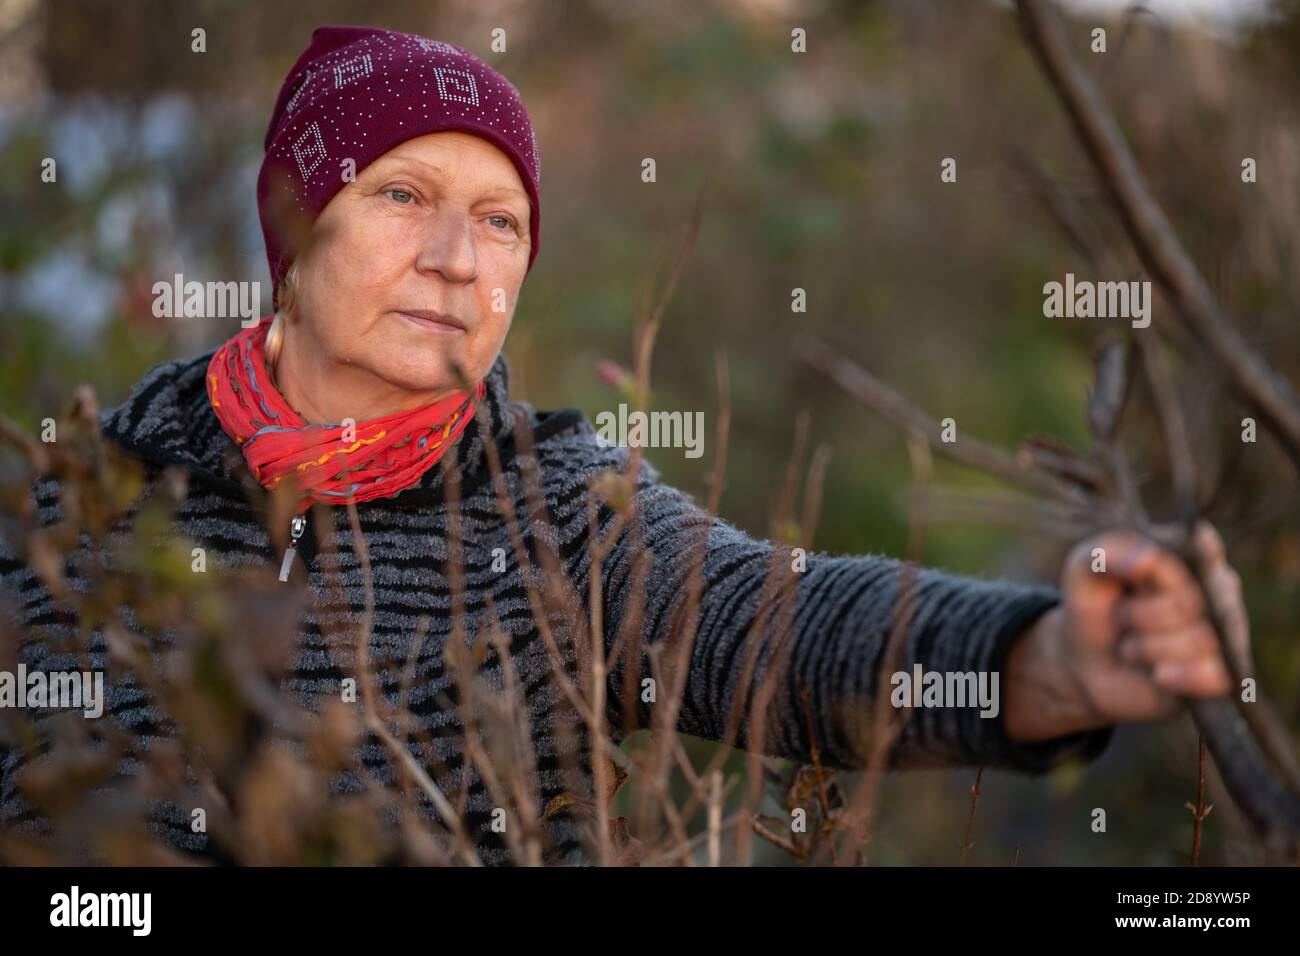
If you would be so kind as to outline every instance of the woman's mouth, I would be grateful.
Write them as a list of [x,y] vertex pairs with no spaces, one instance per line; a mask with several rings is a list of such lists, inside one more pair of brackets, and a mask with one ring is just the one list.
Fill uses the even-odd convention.
[[403,317],[411,323],[427,330],[448,333],[461,333],[469,331],[464,321],[453,315],[426,310],[418,309],[416,310],[398,310],[396,314]]

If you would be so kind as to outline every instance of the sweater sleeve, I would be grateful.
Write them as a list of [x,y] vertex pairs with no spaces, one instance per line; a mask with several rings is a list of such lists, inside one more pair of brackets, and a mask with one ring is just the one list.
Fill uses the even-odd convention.
[[[972,674],[1003,694],[1005,663],[1015,639],[1061,597],[1050,587],[979,580],[930,569],[914,569],[910,583],[903,581],[903,562],[876,555],[834,556],[819,552],[807,554],[801,571],[788,548],[754,538],[699,508],[687,494],[652,480],[643,480],[637,494],[637,516],[621,534],[605,563],[606,636],[610,659],[612,721],[622,727],[649,727],[651,708],[664,703],[646,701],[644,678],[652,674],[647,648],[662,642],[659,668],[680,651],[694,567],[702,567],[697,621],[677,724],[679,731],[711,740],[727,740],[728,716],[739,694],[744,700],[735,746],[802,761],[811,759],[809,721],[824,765],[847,769],[866,767],[880,672],[894,622],[900,583],[913,604],[901,662],[891,673]],[[1039,775],[1070,759],[1090,762],[1109,744],[1112,726],[1031,744],[1007,736],[999,692],[997,710],[968,699],[967,706],[954,706],[955,694],[936,706],[902,707],[903,727],[889,754],[891,767],[988,766]],[[767,723],[763,743],[750,749],[750,712],[762,706]],[[757,690],[770,673],[768,697]]]

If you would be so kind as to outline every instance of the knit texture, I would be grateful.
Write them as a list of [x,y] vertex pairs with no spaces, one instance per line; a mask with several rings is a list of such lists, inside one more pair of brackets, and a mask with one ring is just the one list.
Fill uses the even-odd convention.
[[265,154],[257,183],[257,198],[276,300],[282,279],[318,215],[345,184],[345,164],[350,160],[356,174],[384,153],[408,139],[435,132],[462,131],[490,141],[513,162],[531,204],[529,270],[540,248],[540,159],[534,129],[516,88],[501,74],[462,47],[416,35],[369,27],[328,26],[315,29],[310,43],[287,74],[276,101],[265,137]]
[[[448,792],[468,782],[467,821],[484,863],[508,863],[509,850],[489,826],[494,802],[465,753],[463,731],[456,713],[438,704],[453,685],[441,656],[452,627],[452,592],[447,578],[449,514],[459,514],[466,578],[465,607],[469,633],[483,622],[488,595],[510,640],[512,662],[526,693],[540,807],[562,792],[591,791],[586,737],[551,675],[552,661],[530,611],[524,580],[490,475],[485,443],[495,444],[516,514],[529,515],[525,474],[539,474],[549,525],[526,533],[529,550],[550,549],[584,600],[588,594],[588,481],[608,470],[625,468],[628,450],[604,444],[578,409],[540,413],[526,403],[508,401],[508,364],[499,356],[486,379],[487,429],[473,421],[456,446],[460,506],[453,512],[444,499],[444,469],[438,466],[398,497],[357,506],[373,576],[375,607],[371,662],[385,697],[398,700],[402,667],[427,617],[408,706],[419,727],[430,730],[437,757],[414,749]],[[792,623],[781,649],[790,666],[772,701],[756,706],[776,723],[761,749],[796,760],[810,759],[809,727],[798,695],[806,687],[822,763],[839,769],[865,766],[867,749],[855,730],[872,705],[900,585],[901,563],[883,556],[810,553],[782,612],[777,589],[765,584],[777,548],[700,509],[689,495],[661,483],[656,468],[642,460],[635,495],[639,515],[601,564],[607,649],[644,594],[639,653],[643,669],[624,698],[628,656],[611,660],[608,713],[616,741],[627,727],[649,727],[651,705],[640,703],[640,679],[651,671],[644,654],[655,642],[675,639],[692,569],[689,555],[707,535],[698,623],[678,724],[681,733],[720,740],[748,661],[756,650],[760,677],[776,656],[782,614]],[[162,364],[148,372],[125,403],[102,414],[104,434],[153,466],[179,465],[190,471],[189,493],[176,515],[181,531],[207,550],[209,563],[278,571],[281,556],[238,484],[241,459],[211,411],[203,383],[209,355]],[[983,581],[924,568],[915,578],[915,604],[901,669],[999,672],[1016,636],[1060,599],[1052,587]],[[1003,725],[1006,685],[1002,681],[1003,709],[996,718],[981,718],[978,708],[915,708],[891,754],[892,767],[983,766],[1040,774],[1069,758],[1091,761],[1110,740],[1111,728],[1029,745],[1010,740]],[[29,668],[61,666],[48,646],[66,625],[36,574],[0,538],[0,594],[6,611],[31,631],[22,653]],[[283,691],[311,709],[340,694],[340,680],[354,673],[349,660],[325,648],[320,621],[307,611]],[[106,715],[145,746],[170,725],[130,675],[106,684]],[[14,787],[17,770],[40,759],[31,748],[0,753],[0,824],[37,832],[43,825]],[[364,579],[345,508],[333,508],[334,528],[347,597],[354,609],[362,608]],[[581,826],[563,813],[547,823],[551,862],[584,860]],[[200,855],[208,851],[208,836],[191,832],[183,809],[161,805],[158,825],[171,845]],[[395,783],[392,761],[372,736],[357,750],[361,771],[390,786]],[[57,483],[42,479],[33,490],[43,526],[61,520]],[[313,593],[322,594],[328,579],[310,532],[299,547]],[[97,630],[91,637],[91,667],[106,669],[105,639]],[[333,789],[356,793],[362,783],[352,771],[338,774]],[[516,453],[516,424],[534,435],[531,455]],[[481,668],[500,687],[501,667],[493,650]],[[600,532],[610,529],[616,513],[598,497]],[[156,473],[141,497],[162,493]],[[564,772],[577,751],[580,780]],[[643,582],[637,579],[638,554],[649,561]],[[118,771],[128,777],[136,764],[128,759]],[[738,743],[746,747],[747,718]]]

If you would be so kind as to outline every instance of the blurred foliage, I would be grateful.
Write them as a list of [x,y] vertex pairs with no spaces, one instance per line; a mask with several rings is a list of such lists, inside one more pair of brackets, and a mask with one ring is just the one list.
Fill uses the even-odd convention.
[[[188,3],[12,2],[0,27],[0,309],[0,411],[34,430],[85,381],[111,406],[152,363],[208,348],[236,331],[231,322],[153,318],[150,285],[171,277],[266,280],[253,191],[264,128],[280,81],[318,24],[367,22],[456,41],[496,65],[522,90],[542,148],[542,252],[525,286],[508,345],[518,395],[543,408],[577,404],[591,415],[620,401],[596,371],[602,359],[628,364],[647,285],[675,248],[695,194],[708,182],[703,232],[660,335],[652,377],[657,407],[706,410],[711,443],[717,350],[730,359],[732,421],[723,516],[756,534],[766,534],[800,410],[811,413],[813,442],[833,449],[815,547],[837,552],[905,552],[911,472],[902,438],[790,355],[793,334],[818,334],[939,417],[953,415],[962,431],[1010,446],[1035,431],[1082,443],[1090,349],[1104,321],[1042,318],[1042,284],[1087,269],[1007,156],[1013,147],[1031,156],[1086,210],[1103,241],[1139,274],[1122,233],[1006,8],[992,3],[615,2],[410,4],[396,0],[330,0],[308,6],[233,0]],[[1300,299],[1299,2],[1229,37],[1147,16],[1080,20],[1070,25],[1079,52],[1102,86],[1162,203],[1227,311],[1290,381],[1300,381],[1295,316]],[[1044,782],[986,774],[971,863],[1180,863],[1188,853],[1196,742],[1187,723],[1126,731],[1097,769]],[[1239,443],[1240,409],[1190,348],[1182,349],[1178,370],[1217,519],[1245,581],[1265,682],[1294,727],[1300,727],[1300,527],[1293,472],[1268,441]],[[973,770],[890,777],[873,853],[879,862],[950,863],[957,859]],[[992,523],[929,526],[924,561],[966,573],[1053,580],[1066,544]],[[1163,449],[1139,411],[1135,444],[1150,503],[1170,502]],[[1222,802],[1208,826],[1205,860],[1241,863],[1254,852]],[[697,461],[658,449],[648,454],[670,482],[702,496],[714,449]],[[1084,822],[1091,806],[1121,807],[1108,836],[1092,835]],[[938,463],[938,485],[979,489],[987,479]],[[1109,53],[1086,54],[1090,28],[1108,27]],[[791,27],[808,30],[808,54],[790,52]],[[939,182],[943,157],[958,159],[958,183]],[[509,52],[490,52],[489,31],[506,27]],[[1240,182],[1244,156],[1258,160],[1259,182]],[[41,159],[58,160],[58,183],[40,181]],[[791,289],[807,290],[808,312],[791,313]],[[207,53],[190,52],[192,28],[207,30]],[[641,160],[656,159],[658,182],[641,183]]]

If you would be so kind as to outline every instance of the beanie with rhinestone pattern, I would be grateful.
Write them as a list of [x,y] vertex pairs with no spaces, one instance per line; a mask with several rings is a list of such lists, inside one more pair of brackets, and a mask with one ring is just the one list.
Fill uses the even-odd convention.
[[346,183],[345,172],[358,172],[400,142],[425,134],[453,129],[480,136],[501,149],[514,163],[531,203],[529,271],[539,249],[539,211],[540,161],[534,130],[516,88],[505,77],[461,47],[428,38],[370,27],[328,26],[315,29],[310,44],[290,70],[280,90],[266,134],[265,155],[258,178],[257,198],[276,302],[283,278],[321,210]]

